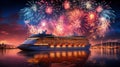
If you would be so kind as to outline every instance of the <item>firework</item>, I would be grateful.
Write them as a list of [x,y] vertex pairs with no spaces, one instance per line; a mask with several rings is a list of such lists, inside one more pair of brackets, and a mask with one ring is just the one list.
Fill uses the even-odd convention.
[[110,21],[108,20],[104,17],[100,17],[99,19],[99,23],[100,22],[97,30],[98,30],[100,36],[103,37],[105,36],[105,34],[108,30],[110,25]]
[[[37,4],[35,2],[31,3],[33,2],[28,2],[31,4],[27,4],[30,6],[28,7],[24,7],[26,8],[21,9],[20,14],[26,23],[27,20],[27,23],[32,24],[37,24],[40,19],[40,15],[37,11],[38,9],[37,8]],[[28,23],[28,21],[29,21],[29,22]]]
[[91,38],[96,39],[98,37],[104,37],[105,35],[109,30],[110,25],[113,20],[114,20],[115,16],[114,12],[107,4],[100,2],[102,3],[97,3],[96,1],[90,0],[54,0],[40,0],[36,2],[30,2],[29,1],[30,5],[22,9],[21,8],[20,14],[23,19],[28,27],[30,33],[33,34],[41,33],[43,31],[47,30],[47,33],[51,34],[51,33],[57,36],[63,36],[80,35],[84,35],[91,39]]
[[87,1],[85,4],[85,5],[87,9],[91,9],[92,7],[91,1]]
[[45,11],[46,11],[47,14],[51,14],[52,12],[52,7],[47,7]]
[[65,9],[69,9],[70,7],[70,2],[69,1],[65,1],[64,4],[63,4]]

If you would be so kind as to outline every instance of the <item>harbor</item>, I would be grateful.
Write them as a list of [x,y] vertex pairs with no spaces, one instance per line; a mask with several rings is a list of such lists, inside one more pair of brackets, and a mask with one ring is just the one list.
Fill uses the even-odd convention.
[[13,45],[10,45],[2,43],[0,45],[0,49],[13,49],[18,48]]

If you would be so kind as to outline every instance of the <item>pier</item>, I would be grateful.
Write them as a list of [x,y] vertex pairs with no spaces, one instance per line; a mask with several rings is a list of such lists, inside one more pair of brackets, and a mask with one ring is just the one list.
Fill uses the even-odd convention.
[[91,48],[96,49],[100,48],[107,49],[111,49],[115,48],[115,49],[119,48],[120,50],[120,43],[118,42],[105,42],[107,43],[98,44],[91,47]]

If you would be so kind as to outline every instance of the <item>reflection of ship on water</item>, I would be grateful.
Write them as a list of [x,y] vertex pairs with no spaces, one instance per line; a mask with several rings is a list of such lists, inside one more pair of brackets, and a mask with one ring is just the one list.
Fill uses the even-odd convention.
[[90,51],[80,51],[76,50],[74,51],[48,51],[34,52],[22,52],[18,53],[21,54],[27,57],[28,57],[28,62],[32,64],[37,65],[41,67],[68,67],[66,66],[72,67],[70,66],[75,67],[77,67],[75,66],[79,67],[83,66],[87,60],[90,54]]
[[23,44],[18,47],[19,48],[22,50],[64,50],[79,49],[83,49],[81,50],[86,49],[88,50],[90,48],[90,44],[89,44],[87,39],[85,38],[87,37],[81,36],[76,36],[62,37],[55,36],[51,34],[46,34],[46,31],[41,34],[35,34],[27,38]]
[[107,48],[109,49],[114,48],[118,48],[116,49],[120,48],[120,43],[118,42],[105,42],[107,43],[103,43],[92,46],[91,48],[97,49],[100,48],[106,49]]

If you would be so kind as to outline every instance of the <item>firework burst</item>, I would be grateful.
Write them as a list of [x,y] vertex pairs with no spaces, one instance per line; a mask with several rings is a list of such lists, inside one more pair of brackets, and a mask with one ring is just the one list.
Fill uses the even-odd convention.
[[20,10],[20,14],[21,16],[24,20],[29,29],[29,31],[31,34],[35,34],[40,33],[43,31],[47,30],[47,33],[53,34],[57,36],[65,36],[80,35],[84,35],[91,39],[96,39],[98,37],[104,37],[105,35],[109,30],[110,25],[113,20],[114,20],[115,16],[114,12],[105,2],[101,3],[97,3],[96,1],[92,0],[39,0],[35,2],[29,2],[30,5]]

